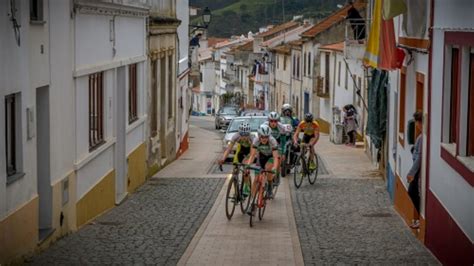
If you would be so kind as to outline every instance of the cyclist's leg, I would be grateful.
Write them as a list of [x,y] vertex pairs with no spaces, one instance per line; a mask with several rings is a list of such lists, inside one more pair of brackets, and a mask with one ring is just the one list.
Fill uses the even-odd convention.
[[313,135],[309,141],[310,149],[310,155],[311,157],[309,158],[313,159],[315,154],[314,145],[315,147],[316,141],[316,137]]
[[[251,188],[251,193],[252,197],[256,197],[255,196],[257,192],[257,183],[259,178],[260,180],[260,173],[259,171],[255,171],[255,176],[252,187]],[[263,156],[260,154],[259,153],[258,160],[260,165],[266,165],[267,161],[268,161],[268,157],[264,156]]]
[[[273,181],[274,175],[270,173],[267,173],[267,181],[268,185],[267,189],[267,193],[271,195],[268,196],[272,196],[273,185]],[[265,165],[265,170],[267,171],[271,171],[273,168],[274,162],[273,157],[268,160],[268,161]]]

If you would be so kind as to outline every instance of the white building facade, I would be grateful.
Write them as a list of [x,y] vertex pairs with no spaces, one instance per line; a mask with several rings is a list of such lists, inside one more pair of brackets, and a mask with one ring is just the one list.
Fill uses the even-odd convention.
[[8,68],[2,68],[2,83],[6,85],[1,91],[5,104],[2,109],[10,119],[2,120],[5,130],[1,133],[7,144],[0,161],[7,171],[0,173],[0,197],[6,197],[0,200],[0,263],[5,263],[20,256],[34,251],[39,242],[43,248],[59,237],[76,229],[119,202],[145,180],[146,173],[145,154],[145,122],[146,22],[149,8],[146,1],[123,1],[119,4],[102,1],[15,1],[2,2],[2,10],[10,10],[13,2],[17,11],[12,13],[18,24],[13,24],[10,17],[2,17],[2,36],[8,36],[2,60]]

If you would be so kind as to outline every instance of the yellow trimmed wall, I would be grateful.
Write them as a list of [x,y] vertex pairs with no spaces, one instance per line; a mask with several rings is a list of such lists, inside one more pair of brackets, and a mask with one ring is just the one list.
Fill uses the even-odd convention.
[[[395,187],[394,206],[396,210],[401,216],[404,220],[407,225],[411,224],[414,217],[414,206],[407,191],[404,186],[399,176],[396,175]],[[412,231],[420,241],[424,242],[425,232],[425,228],[426,224],[424,219],[420,215],[420,231],[414,230],[412,228]]]
[[83,225],[89,221],[115,205],[115,170],[112,170],[105,176],[101,179],[99,183],[88,192],[77,202],[76,207],[76,212],[77,218],[76,217],[77,228]]
[[129,193],[134,191],[145,182],[147,173],[146,158],[146,145],[147,144],[143,143],[131,153],[128,157],[128,184],[127,189]]
[[320,118],[316,119],[316,120],[318,123],[320,127],[320,132],[324,133],[329,134],[330,130],[330,123],[329,123],[326,121]]
[[2,265],[7,263],[7,262],[26,254],[33,252],[38,241],[38,210],[39,198],[37,196],[0,222],[0,264]]

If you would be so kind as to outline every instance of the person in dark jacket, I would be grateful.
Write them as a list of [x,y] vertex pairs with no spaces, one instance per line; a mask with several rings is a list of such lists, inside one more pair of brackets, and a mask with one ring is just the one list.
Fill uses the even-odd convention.
[[202,34],[200,33],[197,34],[197,35],[190,40],[190,42],[189,46],[192,46],[190,47],[195,46],[200,47],[200,41],[199,43],[201,36],[202,38]]
[[[420,203],[420,183],[422,156],[422,148],[423,140],[422,135],[424,134],[419,134],[416,140],[412,154],[413,158],[413,164],[410,170],[407,175],[407,180],[409,184],[408,193],[413,203],[415,209],[414,214],[414,219],[410,227],[414,229],[418,229],[420,225],[419,223]],[[415,125],[419,132],[422,132],[423,126],[423,113],[420,111],[418,111],[413,114]]]
[[350,104],[343,106],[344,116],[344,121],[343,123],[345,126],[346,133],[348,137],[348,141],[346,145],[355,147],[356,145],[357,131],[358,126],[357,115],[357,111],[355,107],[351,104]]

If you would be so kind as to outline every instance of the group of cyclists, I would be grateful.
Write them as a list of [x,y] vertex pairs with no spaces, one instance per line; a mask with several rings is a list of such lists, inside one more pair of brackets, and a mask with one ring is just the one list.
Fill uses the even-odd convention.
[[[304,120],[300,122],[297,118],[293,116],[293,107],[289,104],[283,104],[281,115],[276,112],[270,112],[268,115],[268,120],[259,127],[257,131],[257,137],[251,136],[251,128],[249,122],[242,122],[237,133],[232,138],[222,157],[218,162],[221,166],[236,143],[237,145],[236,152],[233,161],[235,163],[243,163],[249,165],[257,159],[258,164],[262,169],[273,172],[267,175],[267,198],[273,198],[272,189],[274,180],[274,176],[278,173],[281,163],[285,163],[285,157],[288,141],[292,141],[294,147],[298,147],[300,133],[303,133],[302,142],[310,147],[310,162],[314,162],[313,158],[315,155],[314,146],[319,139],[319,125],[314,119],[311,113],[304,114]],[[254,197],[256,193],[255,184],[250,187],[250,176],[247,171],[244,177],[243,195],[246,197],[250,195]],[[314,169],[316,166],[310,163],[309,169]],[[275,182],[279,182],[277,177]]]

